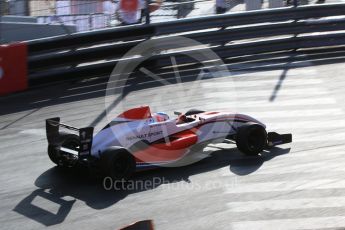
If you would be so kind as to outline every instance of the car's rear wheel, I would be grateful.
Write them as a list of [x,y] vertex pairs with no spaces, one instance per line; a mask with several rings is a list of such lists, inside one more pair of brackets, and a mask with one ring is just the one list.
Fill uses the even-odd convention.
[[267,144],[267,133],[264,127],[261,125],[254,123],[247,123],[238,128],[236,135],[236,144],[238,149],[245,154],[248,155],[252,156],[257,155],[262,152]]
[[114,182],[119,181],[121,181],[129,179],[135,171],[136,165],[135,159],[134,158],[132,154],[126,150],[122,148],[112,147],[110,147],[102,153],[101,158],[101,165],[104,175],[107,176],[111,177],[114,181]]
[[[62,167],[67,166],[71,166],[71,163],[75,161],[76,160],[72,158],[74,157],[65,157],[70,153],[63,153],[63,151],[61,151],[61,148],[64,148],[72,150],[77,151],[80,145],[79,137],[77,135],[73,134],[65,133],[61,132],[57,141],[53,144],[49,144],[48,147],[48,155],[51,161],[57,165]],[[69,163],[67,159],[71,159]]]

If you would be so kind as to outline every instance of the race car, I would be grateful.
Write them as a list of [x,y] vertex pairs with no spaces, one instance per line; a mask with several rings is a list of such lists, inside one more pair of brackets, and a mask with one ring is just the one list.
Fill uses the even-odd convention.
[[[142,106],[127,110],[113,119],[101,130],[94,136],[94,127],[77,128],[61,123],[58,117],[46,120],[46,131],[48,143],[48,155],[52,162],[61,167],[73,167],[77,165],[84,165],[91,169],[98,169],[103,175],[108,176],[116,180],[127,180],[137,171],[161,167],[178,167],[194,163],[209,156],[202,151],[209,143],[221,143],[225,141],[236,144],[238,149],[245,154],[251,156],[258,155],[264,150],[280,144],[290,143],[292,139],[292,134],[280,134],[273,132],[267,132],[265,124],[248,115],[228,112],[212,111],[206,111],[191,109],[185,113],[175,112],[176,118],[170,118],[168,114],[160,112],[152,114],[149,106]],[[61,131],[60,128],[76,132],[76,134]]]

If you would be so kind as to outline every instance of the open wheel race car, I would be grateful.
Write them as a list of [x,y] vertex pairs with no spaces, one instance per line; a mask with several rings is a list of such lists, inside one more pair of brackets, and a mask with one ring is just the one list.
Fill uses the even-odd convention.
[[[46,119],[46,128],[48,143],[48,155],[55,164],[62,167],[73,167],[77,165],[83,165],[97,169],[105,175],[117,180],[128,179],[134,172],[158,167],[176,167],[191,164],[206,157],[201,150],[210,143],[222,143],[225,139],[235,142],[239,150],[249,156],[257,155],[265,149],[278,145],[292,142],[292,134],[280,134],[273,132],[267,132],[264,124],[248,115],[226,112],[191,110],[183,114],[175,112],[178,117],[171,119],[166,113],[151,113],[149,106],[143,106],[125,111],[115,118],[94,136],[92,127],[78,129],[74,127],[60,123],[60,118]],[[76,134],[60,131],[60,127],[77,132]]]

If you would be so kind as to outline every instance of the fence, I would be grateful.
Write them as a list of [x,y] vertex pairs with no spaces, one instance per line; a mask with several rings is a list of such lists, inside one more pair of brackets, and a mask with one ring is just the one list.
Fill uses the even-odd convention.
[[[152,22],[160,22],[184,18],[196,17],[208,15],[214,15],[216,12],[216,0],[180,0],[175,2],[165,1],[157,11],[151,13],[150,16]],[[45,23],[57,23],[72,24],[76,25],[78,31],[85,31],[112,27],[120,25],[121,22],[115,18],[113,10],[107,10],[107,13],[96,13],[86,14],[64,15],[39,16],[39,21]],[[225,11],[230,12],[236,12],[248,10],[264,9],[289,6],[290,5],[301,5],[314,4],[319,2],[319,0],[264,0],[224,0]],[[336,2],[340,0],[332,0]]]
[[[116,3],[110,3],[110,1],[93,0],[77,2],[78,0],[68,3],[70,1],[56,1],[54,6],[54,1],[32,0],[13,0],[10,2],[0,0],[0,4],[5,6],[11,3],[10,11],[8,13],[15,15],[21,15],[30,14],[38,17],[41,23],[65,24],[69,25],[72,24],[76,25],[78,31],[86,31],[117,26],[121,23],[114,16],[115,7]],[[174,0],[172,1],[164,1],[160,8],[156,11],[151,13],[151,22],[161,22],[171,20],[209,15],[214,15],[216,12],[216,1],[224,1],[225,12],[233,12],[244,11],[250,9],[264,9],[287,6],[293,4],[295,0]],[[320,0],[296,0],[297,5],[301,5],[320,3]],[[341,0],[327,0],[326,1],[338,2]],[[80,13],[84,11],[89,13]],[[26,5],[29,9],[25,9]]]
[[60,24],[62,23],[66,25],[75,25],[78,32],[88,31],[100,29],[114,26],[115,25],[119,24],[119,23],[112,14],[96,13],[92,13],[94,14],[87,14],[69,15],[65,15],[43,16],[39,16],[37,17],[38,23],[47,24]]

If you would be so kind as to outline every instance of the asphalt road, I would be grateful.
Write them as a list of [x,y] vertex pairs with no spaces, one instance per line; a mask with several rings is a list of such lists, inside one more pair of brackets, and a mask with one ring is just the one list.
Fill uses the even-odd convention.
[[[131,191],[105,191],[100,180],[91,178],[86,174],[59,170],[49,161],[46,151],[44,120],[50,117],[60,116],[64,122],[79,127],[95,125],[97,130],[106,123],[104,97],[105,79],[92,79],[81,82],[67,82],[0,98],[0,222],[1,229],[41,229],[47,227],[54,229],[117,229],[132,222],[144,219],[153,219],[157,229],[324,229],[345,228],[345,120],[344,63],[316,65],[312,62],[288,63],[280,69],[261,71],[238,71],[227,77],[202,80],[198,82],[185,82],[157,87],[149,87],[129,93],[124,100],[126,106],[149,104],[154,110],[165,111],[172,115],[174,110],[184,111],[191,107],[208,110],[217,109],[227,109],[250,114],[266,123],[269,130],[294,133],[294,142],[265,152],[260,156],[248,158],[237,151],[233,145],[225,144],[209,146],[204,152],[213,152],[213,156],[196,164],[177,169],[162,169],[135,176],[135,181],[153,181],[154,185],[147,184]],[[113,114],[121,112],[116,106]],[[196,86],[197,90],[187,91]]]

